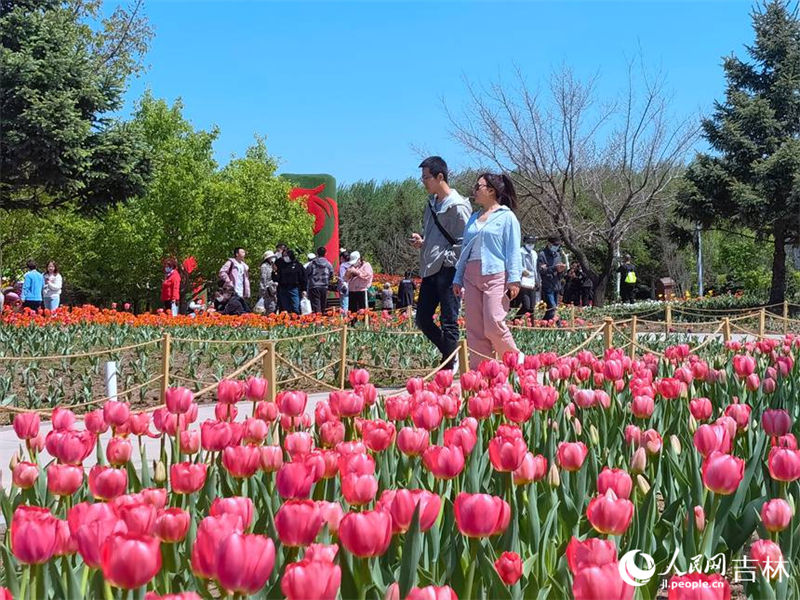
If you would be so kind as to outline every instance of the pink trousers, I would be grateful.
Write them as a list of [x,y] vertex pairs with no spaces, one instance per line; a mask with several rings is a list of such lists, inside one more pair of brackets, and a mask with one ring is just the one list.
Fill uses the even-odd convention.
[[493,350],[500,359],[506,351],[517,351],[517,347],[505,320],[509,307],[509,299],[505,294],[506,272],[489,275],[481,275],[481,261],[471,261],[467,263],[464,278],[464,296],[467,343],[470,350],[469,362],[471,369],[475,369],[485,358],[479,355],[492,356]]

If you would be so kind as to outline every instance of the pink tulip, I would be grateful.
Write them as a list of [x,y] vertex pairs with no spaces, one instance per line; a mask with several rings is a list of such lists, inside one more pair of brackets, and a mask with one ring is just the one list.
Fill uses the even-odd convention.
[[361,436],[366,446],[373,452],[380,452],[388,448],[394,440],[395,436],[395,426],[391,423],[380,420],[365,420],[362,424]]
[[511,435],[505,436],[498,434],[490,441],[488,447],[490,460],[494,468],[501,472],[511,472],[517,469],[521,465],[525,455],[528,451],[527,445],[521,435],[515,432]]
[[20,461],[12,470],[12,480],[13,484],[21,489],[28,489],[32,487],[38,477],[39,473],[38,465],[34,463],[24,461]]
[[791,482],[800,478],[800,451],[787,448],[773,447],[768,456],[768,466],[771,477],[778,481]]
[[792,419],[786,410],[778,409],[767,409],[762,414],[762,427],[767,435],[774,436],[781,436],[785,435],[791,431],[792,423]]
[[573,579],[572,590],[574,600],[596,600],[600,599],[607,600],[632,600],[635,588],[623,582],[617,563],[607,563],[601,566],[589,566],[578,571]]
[[779,576],[780,572],[779,566],[785,568],[785,564],[782,552],[780,546],[776,543],[770,540],[759,539],[753,543],[750,550],[750,556],[764,575],[770,578],[775,578]]
[[166,390],[165,400],[167,409],[171,414],[182,414],[188,411],[194,399],[193,393],[188,389],[184,387],[173,387]]
[[618,498],[610,487],[604,494],[596,497],[590,501],[586,511],[587,518],[596,531],[602,534],[611,535],[622,535],[627,529],[630,524],[633,515],[634,507],[632,502],[626,498]]
[[486,537],[500,534],[508,527],[511,516],[510,507],[507,502],[498,497],[485,494],[469,494],[462,492],[456,498],[454,505],[455,520],[460,533],[469,537]]
[[631,403],[631,411],[634,416],[638,418],[645,419],[649,418],[652,414],[654,410],[654,401],[652,397],[646,396],[636,396]]
[[71,410],[60,407],[56,407],[53,412],[51,419],[53,429],[58,430],[66,430],[72,428],[76,420],[75,414]]
[[284,463],[277,472],[276,481],[276,487],[281,498],[288,499],[304,499],[310,496],[311,487],[316,480],[316,475],[314,469],[307,466],[301,462]]
[[104,413],[103,409],[97,409],[88,413],[84,417],[84,423],[87,430],[98,435],[107,431],[109,426],[105,419]]
[[45,444],[48,452],[62,463],[80,465],[85,459],[95,448],[96,436],[88,431],[65,430],[67,431],[50,431],[46,437]]
[[286,546],[307,546],[314,542],[323,525],[323,516],[318,506],[312,500],[288,500],[278,509],[274,519],[275,528],[282,544]]
[[180,432],[180,449],[182,453],[190,455],[196,454],[199,451],[201,443],[201,434],[199,429],[192,429],[190,430],[184,430]]
[[42,564],[50,560],[56,549],[58,524],[56,519],[48,509],[33,506],[21,505],[15,509],[11,522],[10,533],[11,551],[18,561],[24,564]]
[[262,420],[268,423],[272,423],[277,419],[279,411],[277,404],[273,402],[262,401],[257,403],[254,417]]
[[588,449],[583,442],[562,442],[558,444],[557,455],[557,461],[560,467],[567,471],[578,471],[582,466],[588,453]]
[[370,503],[374,498],[377,492],[378,484],[377,478],[371,474],[365,474],[361,475],[354,473],[348,473],[342,477],[341,484],[342,495],[347,503],[352,506],[360,506]]
[[92,568],[101,568],[101,548],[108,537],[114,533],[126,531],[126,526],[119,518],[117,511],[110,503],[96,503],[92,504],[84,502],[76,505],[68,511],[68,521],[70,532],[77,543],[78,551],[85,563]]
[[112,437],[109,441],[106,448],[106,456],[109,462],[112,466],[119,467],[127,464],[130,460],[132,452],[132,447],[130,442],[127,438]]
[[703,421],[707,420],[711,417],[713,409],[711,402],[708,398],[701,397],[690,400],[689,405],[690,412],[697,421]]
[[47,479],[48,489],[53,495],[62,496],[70,496],[76,493],[83,483],[83,477],[84,473],[83,468],[72,465],[64,465],[53,463],[47,468]]
[[355,556],[363,558],[383,555],[387,551],[392,538],[392,518],[385,512],[377,510],[357,513],[351,512],[346,514],[340,521],[338,535],[343,547],[349,552]]
[[215,517],[206,517],[200,523],[197,529],[196,538],[191,551],[191,568],[195,575],[201,578],[212,579],[217,577],[217,552],[224,539],[237,532],[241,534],[243,530],[240,517],[232,514],[225,514]]
[[261,454],[258,446],[246,445],[248,446],[229,446],[224,449],[222,455],[222,463],[226,470],[235,478],[248,478],[254,475],[259,469],[261,465]]
[[198,463],[184,462],[171,465],[170,470],[170,481],[173,493],[182,494],[190,494],[199,491],[205,483],[208,465],[204,463]]
[[15,415],[13,422],[13,428],[16,434],[19,439],[28,440],[36,437],[39,433],[40,421],[40,415],[36,412],[22,412]]
[[341,568],[329,561],[319,561],[304,559],[303,561],[287,564],[281,583],[281,590],[288,600],[336,600],[341,582]]
[[583,541],[579,541],[574,535],[566,547],[566,556],[568,567],[575,576],[581,569],[593,566],[598,567],[610,563],[615,564],[617,560],[617,550],[613,541],[596,538],[588,538]]
[[175,507],[162,510],[157,517],[154,526],[154,535],[159,538],[162,542],[171,543],[176,543],[182,541],[186,536],[188,532],[191,520],[189,513],[182,509]]
[[278,394],[276,398],[276,403],[280,412],[284,415],[293,417],[303,414],[307,401],[307,396],[304,392],[294,391],[285,391]]
[[103,405],[104,417],[105,421],[112,427],[121,427],[126,425],[130,415],[130,407],[129,403],[125,402],[109,400]]
[[781,531],[788,527],[793,516],[791,507],[787,501],[780,498],[776,498],[764,503],[761,510],[761,518],[766,529],[771,532],[776,532]]
[[219,497],[214,499],[209,510],[209,515],[214,517],[229,514],[239,517],[241,521],[241,526],[243,530],[247,530],[250,526],[253,520],[254,506],[253,501],[247,497],[231,496],[233,497]]
[[154,528],[158,512],[156,508],[149,503],[139,502],[120,506],[117,510],[121,520],[125,523],[128,533],[136,535],[152,535]]
[[452,479],[456,477],[463,471],[465,464],[465,458],[463,452],[459,446],[429,446],[424,452],[422,456],[424,466],[438,479]]
[[250,377],[246,380],[245,389],[245,397],[249,400],[254,401],[263,401],[266,395],[268,388],[268,384],[267,380],[259,377]]
[[476,430],[469,426],[465,425],[460,425],[455,427],[451,427],[445,430],[444,435],[444,444],[447,446],[459,446],[466,457],[471,453],[477,442],[477,437]]
[[244,390],[242,384],[238,381],[228,379],[224,379],[219,382],[217,389],[217,399],[219,403],[224,404],[232,405],[241,400],[244,394]]
[[417,456],[423,453],[428,446],[429,442],[429,434],[427,430],[408,427],[404,427],[397,433],[397,446],[399,450],[408,456]]
[[283,450],[278,446],[261,446],[259,449],[261,469],[266,472],[273,472],[279,470],[283,463]]
[[105,500],[111,500],[123,494],[126,490],[128,481],[126,470],[96,465],[89,471],[89,487],[92,494],[95,498]]
[[547,472],[548,463],[546,458],[541,455],[534,455],[530,452],[526,452],[525,456],[521,464],[513,473],[513,477],[515,485],[525,485],[543,479]]
[[381,496],[376,508],[388,512],[392,518],[392,533],[404,533],[409,529],[415,510],[419,505],[419,530],[424,531],[429,530],[437,519],[441,509],[441,498],[435,494],[424,490],[415,490],[400,489],[396,490],[384,490]]
[[621,469],[605,467],[598,476],[597,483],[598,494],[603,495],[611,488],[618,498],[622,498],[629,499],[632,489],[632,480],[629,474],[625,471]]
[[740,484],[744,473],[744,460],[718,451],[713,451],[705,459],[702,466],[702,477],[705,487],[713,492],[726,495],[734,493]]
[[742,380],[755,371],[755,360],[752,356],[744,355],[735,355],[733,358],[733,365],[735,374]]

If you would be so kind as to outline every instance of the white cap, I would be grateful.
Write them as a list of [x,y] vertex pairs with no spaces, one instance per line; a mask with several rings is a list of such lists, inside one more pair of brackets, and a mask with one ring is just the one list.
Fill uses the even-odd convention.
[[351,263],[356,262],[362,257],[358,251],[352,251],[349,256],[349,260]]
[[316,258],[316,255],[313,253],[308,253],[307,255],[307,259],[310,260],[312,260]]

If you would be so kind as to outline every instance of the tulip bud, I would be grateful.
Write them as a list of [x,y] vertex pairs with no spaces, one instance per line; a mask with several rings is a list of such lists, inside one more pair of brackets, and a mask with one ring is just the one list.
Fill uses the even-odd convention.
[[9,463],[9,470],[13,472],[15,468],[16,468],[20,461],[20,459],[18,453],[14,453],[11,458],[11,459]]
[[677,455],[681,455],[682,447],[679,438],[675,434],[671,434],[669,439],[673,452]]
[[693,435],[697,429],[698,425],[697,421],[694,417],[690,415],[689,420],[689,432]]
[[154,482],[159,483],[164,483],[167,478],[166,471],[166,467],[163,461],[158,461],[154,467],[154,474],[153,478]]
[[552,487],[555,488],[560,486],[560,477],[558,469],[555,464],[551,464],[547,479],[548,484]]
[[645,450],[642,446],[634,452],[631,462],[630,467],[631,472],[635,474],[642,473],[645,471],[647,464],[647,455]]
[[592,423],[589,427],[589,438],[593,445],[599,445],[600,441],[599,437],[599,433],[595,426]]
[[640,474],[637,474],[636,478],[636,482],[637,488],[642,495],[645,496],[650,492],[651,487],[647,479]]
[[576,437],[580,437],[582,434],[582,425],[580,419],[579,420],[576,416],[572,421],[573,428],[575,432]]
[[694,512],[695,526],[698,532],[702,532],[705,527],[705,515],[703,507],[698,505],[694,507]]

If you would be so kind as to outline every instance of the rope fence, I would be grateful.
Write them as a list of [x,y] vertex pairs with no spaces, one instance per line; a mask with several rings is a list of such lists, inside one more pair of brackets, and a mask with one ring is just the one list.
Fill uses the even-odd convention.
[[[165,395],[172,381],[201,388],[193,394],[198,398],[214,392],[222,380],[234,378],[260,365],[260,372],[268,381],[268,399],[273,400],[281,387],[306,380],[319,389],[334,390],[344,389],[348,365],[401,375],[419,376],[428,381],[458,356],[460,375],[467,371],[469,355],[489,360],[498,358],[480,353],[469,347],[466,339],[461,339],[456,349],[435,367],[401,367],[371,364],[348,355],[348,336],[370,333],[404,336],[422,336],[421,331],[374,331],[367,328],[352,328],[346,324],[334,329],[281,338],[266,338],[239,340],[215,340],[175,337],[166,332],[161,338],[120,347],[67,355],[0,357],[0,362],[58,360],[103,356],[155,345],[161,345],[161,373],[139,384],[106,397],[68,406],[73,409],[98,405],[110,400],[130,397],[135,392],[158,387],[160,404],[146,409],[151,411],[165,406]],[[574,355],[603,336],[603,348],[626,348],[632,357],[638,351],[664,356],[660,351],[646,346],[640,340],[641,335],[660,335],[668,344],[670,334],[676,334],[676,328],[708,328],[703,332],[685,332],[705,337],[689,351],[697,352],[715,341],[728,342],[735,331],[761,340],[765,336],[785,334],[793,324],[800,324],[800,320],[788,317],[788,303],[783,303],[783,316],[771,313],[767,316],[767,309],[782,305],[765,306],[754,312],[725,317],[718,320],[697,322],[672,321],[672,305],[664,305],[665,321],[653,321],[634,316],[616,321],[608,315],[602,324],[573,325],[562,327],[541,327],[511,326],[516,331],[578,332],[585,331],[589,335],[578,344],[559,356],[564,357]],[[172,344],[200,344],[257,345],[260,349],[253,357],[218,379],[206,381],[174,373]],[[283,342],[302,341],[339,335],[339,350],[327,364],[305,370],[280,353],[276,347]],[[53,410],[10,406],[0,406],[0,413],[37,412],[48,416]],[[288,376],[278,379],[278,365],[288,370]],[[334,369],[334,382],[326,381],[323,374]],[[779,327],[782,331],[766,329],[768,323]],[[755,329],[746,326],[751,322],[757,324]],[[615,344],[615,334],[622,343]],[[656,331],[643,331],[642,326]]]

